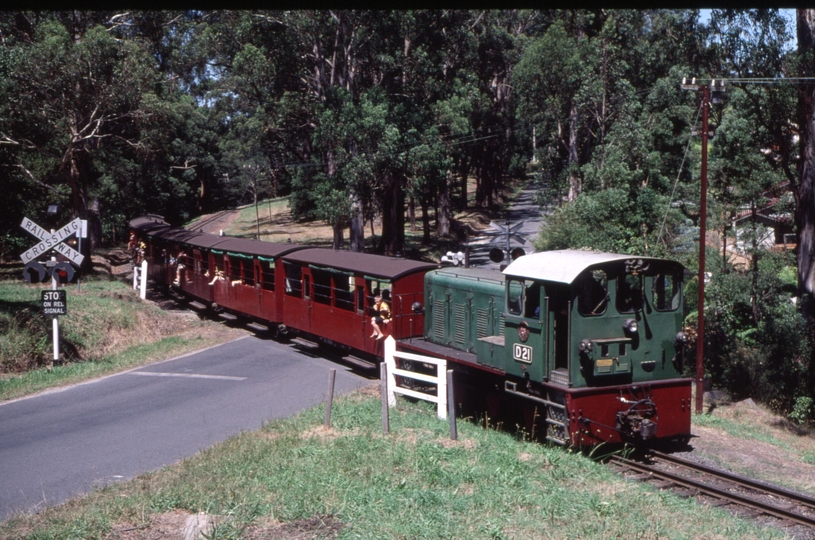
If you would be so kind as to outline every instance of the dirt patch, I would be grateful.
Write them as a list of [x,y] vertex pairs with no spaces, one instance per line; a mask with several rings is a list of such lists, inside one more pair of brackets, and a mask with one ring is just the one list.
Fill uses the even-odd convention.
[[692,452],[683,453],[683,457],[737,473],[815,496],[815,437],[810,431],[799,427],[757,405],[750,400],[737,403],[708,404],[709,415],[753,427],[757,436],[739,436],[729,433],[722,428],[694,425],[692,430],[695,437],[691,442]]
[[271,522],[258,524],[247,528],[241,537],[245,540],[264,540],[268,539],[295,540],[331,539],[337,537],[345,524],[333,515],[318,515],[309,518],[286,523],[277,523]]
[[[283,540],[335,539],[345,524],[333,515],[318,515],[310,518],[285,523],[281,523],[271,519],[259,519],[251,526],[243,530],[240,537],[246,540],[265,540],[273,538]],[[171,512],[149,515],[145,523],[139,525],[127,522],[116,524],[106,539],[111,540],[185,540],[189,538],[203,538],[207,536],[194,535],[189,522],[196,515],[185,511],[175,510]]]

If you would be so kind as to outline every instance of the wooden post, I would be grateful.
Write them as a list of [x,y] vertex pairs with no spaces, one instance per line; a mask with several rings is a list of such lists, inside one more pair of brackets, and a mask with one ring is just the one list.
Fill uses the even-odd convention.
[[380,384],[382,408],[382,427],[384,435],[389,433],[389,411],[388,402],[387,379],[387,366],[385,362],[380,363]]
[[330,427],[331,419],[331,412],[333,401],[334,389],[335,383],[336,369],[330,369],[329,378],[328,392],[328,396],[326,406],[325,418],[324,423],[325,427]]
[[451,440],[457,440],[456,410],[454,397],[453,380],[453,370],[447,370],[446,374],[447,386],[447,406],[450,429],[450,436]]

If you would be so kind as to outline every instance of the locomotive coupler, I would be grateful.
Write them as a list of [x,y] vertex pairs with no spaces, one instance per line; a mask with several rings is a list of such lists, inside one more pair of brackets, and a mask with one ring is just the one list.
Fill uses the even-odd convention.
[[635,402],[625,411],[619,411],[616,415],[616,429],[629,438],[642,441],[650,440],[656,436],[657,428],[657,423],[652,420],[656,415],[656,405],[649,399],[644,399]]

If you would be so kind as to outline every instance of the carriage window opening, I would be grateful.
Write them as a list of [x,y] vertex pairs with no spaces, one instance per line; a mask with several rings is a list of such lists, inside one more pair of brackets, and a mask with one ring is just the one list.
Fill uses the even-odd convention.
[[328,272],[312,269],[313,289],[314,298],[315,302],[328,305],[331,305],[331,274]]
[[206,275],[209,271],[209,255],[207,251],[203,251],[199,253],[200,261],[200,273]]
[[260,264],[260,280],[262,289],[267,290],[274,291],[274,261],[269,261],[261,259]]
[[619,346],[618,356],[625,356],[626,354],[626,344],[624,343],[620,343]]
[[577,294],[577,305],[578,313],[583,316],[594,316],[603,314],[607,310],[608,290],[607,276],[605,272],[601,270],[592,270],[583,273],[578,279],[576,284]]
[[380,294],[386,302],[390,305],[391,301],[391,297],[390,293],[391,283],[388,281],[370,278],[366,278],[367,294],[367,302],[369,307],[373,307],[375,302],[374,297]]
[[286,294],[293,297],[302,298],[302,273],[301,268],[299,265],[288,263],[284,263]]
[[228,276],[231,282],[236,282],[241,280],[242,271],[241,266],[242,262],[240,258],[234,257],[230,257],[227,259],[228,263]]
[[601,347],[600,355],[603,357],[607,357],[609,354],[609,348],[608,344],[602,344]]
[[521,315],[524,301],[524,282],[522,281],[512,279],[507,282],[508,291],[507,298],[507,308],[510,314],[517,315]]
[[616,305],[619,313],[632,313],[642,309],[642,277],[638,274],[626,274],[618,278],[617,283]]
[[213,250],[214,265],[213,272],[213,276],[218,271],[225,271],[225,267],[224,256],[223,254],[215,253]]
[[681,287],[681,280],[676,274],[665,274],[661,273],[654,276],[652,286],[653,303],[656,310],[661,311],[672,311],[678,309],[680,303]]
[[243,261],[243,284],[250,286],[255,286],[255,265],[253,259],[248,259]]
[[334,284],[335,306],[350,311],[354,309],[354,298],[353,294],[354,290],[354,277],[352,274],[340,273],[333,274]]
[[312,296],[311,280],[311,276],[304,274],[303,277],[303,289],[305,298],[311,298]]

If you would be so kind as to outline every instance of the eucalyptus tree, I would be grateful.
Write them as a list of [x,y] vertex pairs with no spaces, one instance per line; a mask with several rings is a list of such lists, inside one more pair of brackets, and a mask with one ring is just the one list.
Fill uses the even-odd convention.
[[6,39],[1,51],[4,68],[0,82],[0,143],[6,151],[8,169],[51,192],[65,186],[69,189],[72,215],[90,220],[90,242],[92,248],[98,242],[100,231],[98,213],[100,201],[94,191],[100,176],[99,159],[108,147],[120,145],[138,147],[142,144],[137,127],[139,120],[150,113],[143,100],[143,94],[152,90],[157,81],[151,58],[132,40],[117,40],[104,26],[96,24],[105,14],[55,13],[42,17],[26,31],[24,39]]

